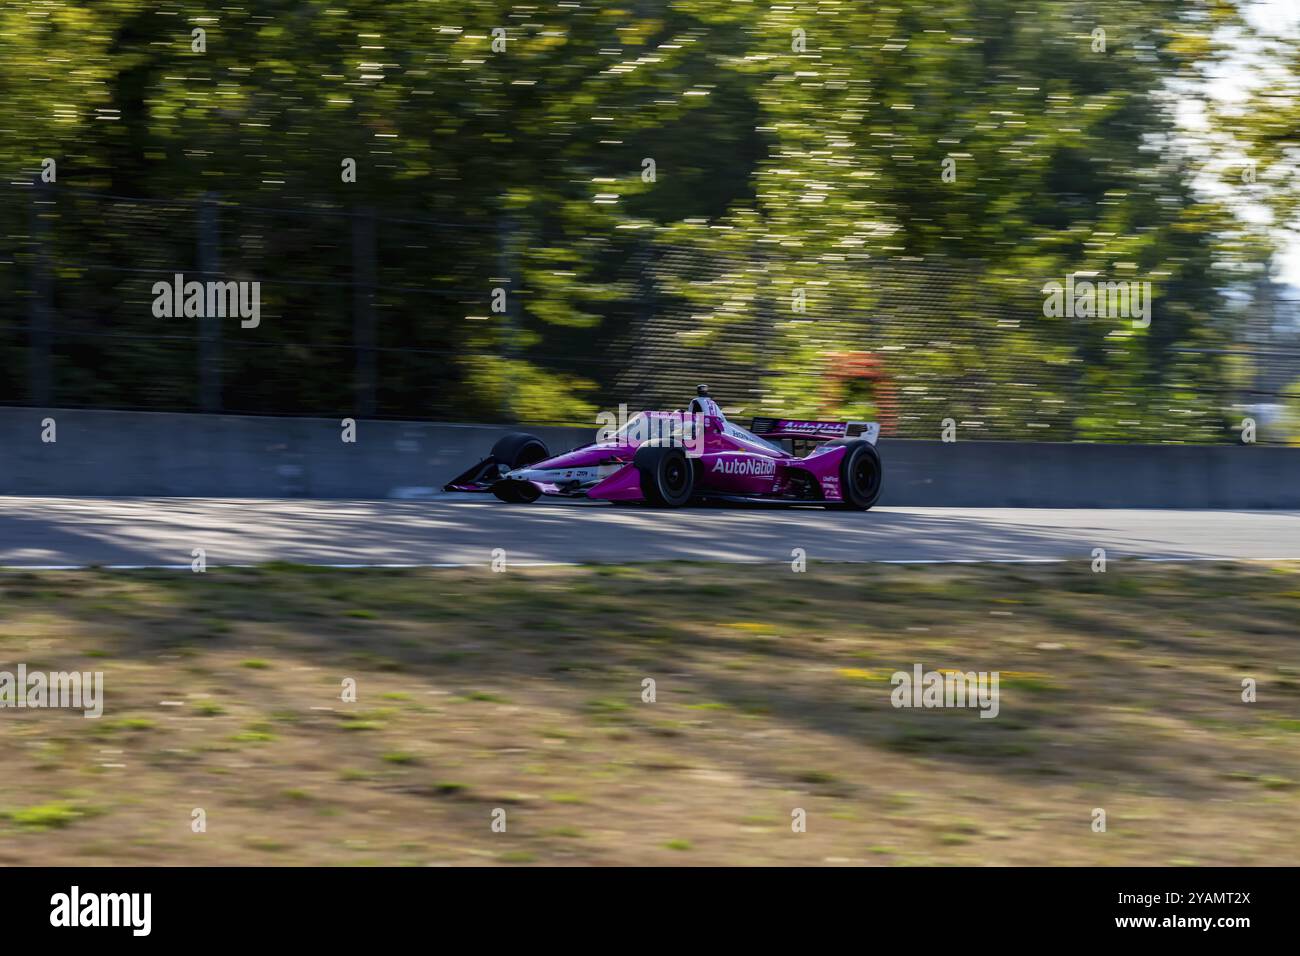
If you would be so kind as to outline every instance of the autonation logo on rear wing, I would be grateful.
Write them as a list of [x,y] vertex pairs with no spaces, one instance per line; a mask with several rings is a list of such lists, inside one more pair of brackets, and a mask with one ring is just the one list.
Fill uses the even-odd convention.
[[879,424],[872,422],[842,422],[761,418],[753,418],[750,429],[753,433],[773,438],[800,438],[818,440],[829,440],[837,438],[861,438],[874,444],[879,434]]

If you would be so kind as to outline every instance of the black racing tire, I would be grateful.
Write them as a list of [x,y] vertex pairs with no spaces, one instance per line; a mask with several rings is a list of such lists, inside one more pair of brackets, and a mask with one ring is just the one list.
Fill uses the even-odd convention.
[[494,483],[491,489],[492,493],[500,500],[507,503],[532,503],[540,497],[542,491],[530,481],[502,480]]
[[509,470],[520,468],[550,457],[546,445],[540,438],[526,433],[508,433],[498,440],[492,449],[491,456],[497,463],[506,465]]
[[[525,433],[508,433],[498,440],[492,450],[491,457],[498,467],[503,466],[510,471],[530,465],[550,457],[545,443],[535,436]],[[541,496],[541,491],[533,482],[514,480],[499,480],[492,485],[491,491],[499,500],[509,503],[531,503]]]
[[881,459],[878,451],[874,445],[864,439],[836,439],[826,444],[830,446],[844,446],[846,450],[840,465],[840,485],[842,501],[834,503],[829,507],[845,510],[868,510],[877,502],[883,485],[883,472]]
[[695,472],[694,467],[681,447],[663,446],[646,443],[637,448],[634,458],[634,463],[640,473],[641,488],[647,502],[658,507],[681,507],[687,504],[693,495]]

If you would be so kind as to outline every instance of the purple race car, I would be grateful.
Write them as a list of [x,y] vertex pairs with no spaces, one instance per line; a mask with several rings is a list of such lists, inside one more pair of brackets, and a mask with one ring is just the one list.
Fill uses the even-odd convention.
[[444,491],[491,492],[500,500],[515,503],[533,502],[542,494],[678,507],[698,499],[775,502],[866,510],[878,501],[882,479],[881,459],[875,445],[880,430],[877,423],[754,418],[748,430],[728,421],[702,385],[687,411],[638,413],[615,430],[607,430],[598,441],[552,457],[541,439],[525,433],[509,433],[496,443],[490,455],[447,484]]

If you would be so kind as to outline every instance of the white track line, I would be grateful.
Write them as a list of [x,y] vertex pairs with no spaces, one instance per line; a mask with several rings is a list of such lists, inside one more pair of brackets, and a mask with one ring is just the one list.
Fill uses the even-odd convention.
[[[952,559],[870,559],[858,560],[812,559],[814,563],[832,564],[899,565],[1009,565],[1056,564],[1090,561],[1090,556],[1081,555],[1073,558],[974,558]],[[458,569],[491,567],[491,562],[431,563],[321,563],[272,559],[260,564],[206,564],[208,569],[256,569],[272,563],[335,569]],[[162,570],[193,571],[191,564],[75,564],[71,565],[0,565],[0,573],[12,572],[97,570]],[[1109,561],[1139,561],[1161,563],[1295,563],[1300,559],[1283,557],[1271,558],[1249,558],[1225,556],[1137,556],[1111,555]],[[615,562],[601,561],[579,562],[522,562],[507,562],[507,568],[577,567],[620,564],[638,564],[647,562]],[[675,559],[657,559],[649,563],[716,563],[746,565],[768,565],[789,564],[788,559],[756,559],[716,562]]]

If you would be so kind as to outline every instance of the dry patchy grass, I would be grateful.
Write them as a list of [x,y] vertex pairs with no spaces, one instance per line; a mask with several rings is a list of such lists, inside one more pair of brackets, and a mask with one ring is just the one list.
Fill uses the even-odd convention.
[[[1300,566],[1112,564],[1107,574],[1092,574],[1087,565],[914,567],[816,565],[801,575],[784,568],[678,564],[519,570],[328,570],[289,566],[186,572],[0,572],[0,669],[103,670],[107,705],[100,721],[61,711],[0,710],[0,864],[816,864],[828,862],[906,864],[1294,864],[1300,861]],[[894,710],[889,674],[913,666],[1002,672],[1001,716],[982,720],[974,710]],[[1258,703],[1240,701],[1242,677],[1259,681]],[[1092,808],[1107,809],[1108,832],[1091,832]],[[807,833],[791,833],[792,809],[807,811]],[[359,701],[340,700],[343,679],[356,679]],[[506,810],[507,832],[490,831],[493,809]],[[206,811],[207,833],[191,832],[193,809]],[[656,680],[657,702],[642,703],[642,680]]]

